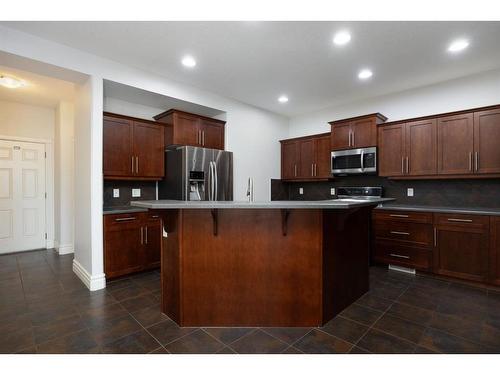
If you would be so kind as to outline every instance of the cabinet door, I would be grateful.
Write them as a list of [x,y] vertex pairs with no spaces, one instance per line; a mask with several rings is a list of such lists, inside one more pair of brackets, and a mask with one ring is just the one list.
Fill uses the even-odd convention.
[[405,146],[407,161],[407,166],[406,174],[416,176],[423,175],[433,175],[437,174],[437,121],[434,119],[412,122],[406,124],[406,146]]
[[202,146],[207,148],[218,149],[224,150],[224,125],[215,122],[211,122],[207,120],[202,119],[200,122],[201,138]]
[[350,136],[351,130],[351,123],[345,123],[343,124],[335,124],[331,126],[331,144],[332,150],[338,150],[349,149],[351,146]]
[[107,278],[115,277],[139,271],[143,266],[143,243],[142,220],[140,215],[124,217],[123,216],[109,217],[105,217],[104,240],[104,249],[105,273]]
[[282,142],[281,147],[281,156],[282,160],[281,165],[282,165],[281,174],[282,179],[293,179],[298,177],[298,154],[299,156],[298,141],[290,141],[288,142]]
[[372,117],[368,119],[362,119],[351,122],[351,148],[361,148],[368,147],[377,146],[377,130],[375,121]]
[[405,136],[405,124],[399,124],[397,125],[392,125],[379,127],[378,131],[379,155],[379,176],[401,176],[404,174]]
[[438,123],[438,174],[469,174],[473,173],[472,163],[473,155],[473,147],[474,143],[473,138],[473,114],[465,114],[439,118]]
[[314,139],[304,140],[299,142],[300,155],[299,176],[301,178],[314,178],[314,160],[315,162],[314,153]]
[[500,109],[493,110],[474,113],[474,141],[475,161],[474,169],[476,173],[500,173],[500,149],[499,145],[500,135]]
[[[486,282],[488,278],[489,234],[489,218],[475,215],[469,218],[464,215],[453,215],[461,217],[457,218],[447,218],[442,215],[435,214],[435,220],[438,224],[435,225],[436,231],[434,258],[434,271],[439,274],[470,280],[481,282]],[[454,224],[451,220],[464,220],[462,224],[458,223]],[[444,222],[448,219],[448,223]]]
[[145,227],[144,241],[145,245],[144,248],[144,267],[148,269],[158,267],[160,266],[161,253],[162,231],[161,219],[155,215],[150,215],[147,219]]
[[320,178],[328,178],[332,177],[331,170],[331,136],[324,136],[322,137],[315,138],[315,142],[314,146],[315,152],[315,177]]
[[489,268],[490,282],[500,286],[500,216],[492,216],[490,222],[490,232],[491,240],[490,245]]
[[111,177],[122,176],[126,177],[132,175],[133,127],[132,121],[130,120],[105,116],[103,120],[103,171],[104,177]]
[[181,145],[202,146],[201,142],[200,129],[199,123],[200,121],[198,117],[182,113],[173,113],[173,140],[174,144]]
[[134,157],[135,155],[134,175],[140,177],[153,177],[162,178],[164,175],[164,154],[165,150],[164,139],[164,131],[163,126],[144,122],[134,121]]

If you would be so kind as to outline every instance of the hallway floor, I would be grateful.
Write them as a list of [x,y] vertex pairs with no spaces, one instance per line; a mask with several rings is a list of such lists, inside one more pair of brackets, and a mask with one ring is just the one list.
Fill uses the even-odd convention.
[[181,328],[160,312],[160,271],[139,274],[108,283],[106,290],[90,292],[72,272],[72,255],[58,256],[52,249],[0,256],[0,353],[500,353],[500,291],[425,277],[415,277],[376,267],[371,268],[371,286],[369,292],[322,328]]

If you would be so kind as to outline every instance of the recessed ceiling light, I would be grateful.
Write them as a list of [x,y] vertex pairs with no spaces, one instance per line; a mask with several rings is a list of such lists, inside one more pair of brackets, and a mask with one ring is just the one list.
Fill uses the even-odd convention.
[[468,47],[469,46],[469,42],[465,39],[457,39],[450,44],[448,48],[448,52],[450,52],[454,53],[462,51]]
[[351,36],[349,32],[345,31],[338,31],[334,36],[334,37],[333,41],[335,45],[341,46],[346,44],[350,42],[351,38]]
[[289,101],[289,98],[285,95],[281,95],[278,99],[279,102],[281,103],[285,103]]
[[181,61],[184,66],[191,68],[196,66],[196,60],[191,56],[186,56],[182,58],[182,61]]
[[358,78],[364,80],[369,78],[372,77],[373,73],[371,70],[367,69],[362,69],[358,74]]
[[28,84],[24,81],[11,76],[1,75],[0,76],[0,85],[12,89],[26,86]]

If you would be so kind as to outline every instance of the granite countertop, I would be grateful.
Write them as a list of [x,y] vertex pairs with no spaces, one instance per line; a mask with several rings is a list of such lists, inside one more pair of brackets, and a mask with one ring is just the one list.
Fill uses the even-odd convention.
[[468,214],[472,214],[485,215],[496,216],[500,215],[500,208],[476,207],[448,207],[444,206],[420,205],[412,205],[389,203],[378,205],[376,209],[387,210],[398,210],[405,211],[426,212],[447,213]]
[[143,212],[147,212],[147,208],[143,208],[130,206],[117,206],[115,207],[104,207],[103,210],[103,215],[113,214],[132,213]]
[[131,206],[152,209],[318,209],[347,209],[375,205],[394,200],[391,198],[375,198],[373,199],[365,199],[361,200],[351,199],[340,199],[317,201],[264,201],[258,202],[236,201],[189,201],[167,200],[132,201]]

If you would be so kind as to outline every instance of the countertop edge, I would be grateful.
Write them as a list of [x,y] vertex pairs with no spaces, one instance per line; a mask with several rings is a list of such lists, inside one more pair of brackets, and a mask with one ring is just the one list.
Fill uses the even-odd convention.
[[386,210],[401,211],[420,212],[447,213],[466,214],[481,215],[496,216],[500,216],[500,209],[475,208],[457,207],[430,206],[393,205],[389,204],[387,205],[380,205],[375,208],[377,210]]

